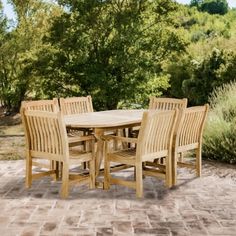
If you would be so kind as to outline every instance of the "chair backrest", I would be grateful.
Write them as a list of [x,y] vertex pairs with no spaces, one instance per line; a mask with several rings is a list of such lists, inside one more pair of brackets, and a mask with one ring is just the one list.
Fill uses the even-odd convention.
[[28,101],[23,101],[21,104],[21,109],[32,110],[44,111],[57,112],[59,111],[59,106],[57,97],[52,100],[46,100]]
[[66,115],[77,114],[93,112],[93,108],[91,95],[86,97],[78,97],[64,98],[60,98],[60,106],[62,113],[62,114]]
[[167,111],[150,111],[144,112],[143,116],[140,130],[138,138],[137,149],[137,158],[141,157],[143,161],[157,158],[168,156],[169,152],[171,152],[172,143],[175,126],[178,115],[178,109]]
[[35,110],[23,110],[25,120],[24,124],[26,139],[26,144],[27,150],[30,154],[31,157],[46,159],[52,160],[63,161],[68,157],[68,144],[65,124],[60,112],[37,111]]
[[149,105],[149,109],[152,110],[172,110],[176,108],[180,109],[181,108],[186,108],[187,106],[187,98],[182,99],[168,98],[161,98],[151,97],[150,100]]
[[175,137],[174,145],[177,149],[178,152],[181,152],[198,148],[202,141],[202,135],[204,126],[209,108],[209,104],[207,104],[203,106],[197,106],[184,109],[183,108],[180,112],[180,117],[179,121],[177,125]]

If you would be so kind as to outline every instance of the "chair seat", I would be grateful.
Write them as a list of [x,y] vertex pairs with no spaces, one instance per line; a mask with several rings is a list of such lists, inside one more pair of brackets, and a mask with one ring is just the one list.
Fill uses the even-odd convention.
[[117,162],[125,164],[133,164],[135,163],[136,155],[136,149],[132,148],[132,149],[119,150],[108,154],[108,157],[110,161]]
[[109,154],[110,155],[114,156],[118,156],[126,158],[131,158],[136,156],[136,149],[132,148],[133,149],[118,150],[114,152]]
[[74,149],[70,150],[69,155],[69,160],[70,162],[74,162],[78,163],[92,160],[92,153],[90,152],[86,152],[78,149],[74,150],[72,150]]

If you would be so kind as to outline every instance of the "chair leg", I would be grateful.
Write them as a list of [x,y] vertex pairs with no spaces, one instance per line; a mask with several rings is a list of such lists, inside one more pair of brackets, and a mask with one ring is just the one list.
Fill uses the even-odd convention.
[[[87,152],[91,150],[92,148],[90,142],[84,142],[83,145],[84,150]],[[85,170],[88,168],[89,168],[89,162],[83,162],[82,165],[82,169]],[[86,134],[86,132],[83,133]]]
[[89,179],[90,177],[89,185],[90,189],[96,188],[95,187],[95,159],[93,158],[89,163]]
[[134,181],[136,181],[136,166],[134,166]]
[[202,162],[201,149],[201,145],[200,147],[196,149],[196,168],[197,176],[200,177],[201,177],[201,170]]
[[[119,141],[115,140],[110,141],[112,142],[112,149],[114,150],[118,150],[118,142]],[[115,136],[119,136],[119,130],[114,130],[114,134]]]
[[104,163],[104,189],[106,189],[106,190],[110,188],[110,163],[108,155],[106,153]]
[[177,184],[177,155],[178,155],[176,151],[175,150],[172,154],[172,184],[173,186]]
[[171,187],[172,187],[173,180],[172,173],[173,171],[172,166],[175,166],[173,165],[175,164],[171,165],[171,155],[170,155],[166,157],[166,186],[170,188]]
[[140,161],[138,164],[137,162],[135,166],[136,174],[136,195],[138,198],[142,198],[143,196],[143,180],[142,175],[143,177],[142,168],[142,164]]
[[26,188],[30,188],[32,184],[32,159],[29,154],[30,153],[27,153],[26,160],[26,175],[25,184]]
[[180,155],[178,159],[179,159],[179,162],[184,162],[184,153],[182,152],[178,154],[180,154]]
[[55,168],[55,162],[56,161],[52,160],[50,162],[50,170],[54,170]]
[[83,170],[86,170],[87,168],[87,163],[85,162],[84,161],[81,165]]
[[162,159],[158,158],[154,160],[154,163],[159,164],[161,164],[161,160]]
[[160,158],[160,164],[165,165],[166,163],[166,159],[164,158]]
[[61,164],[59,161],[55,161],[56,163],[54,164],[56,164],[55,168],[56,172],[56,180],[59,180],[60,179],[60,175],[61,167],[60,168]]
[[62,198],[66,198],[68,197],[69,189],[69,168],[67,163],[63,163],[62,176],[62,180],[61,195]]
[[[122,149],[126,149],[131,147],[130,143],[125,142],[121,142],[121,147]],[[120,136],[124,137],[128,137],[128,135],[126,131],[126,128],[125,128],[121,130],[120,131]]]

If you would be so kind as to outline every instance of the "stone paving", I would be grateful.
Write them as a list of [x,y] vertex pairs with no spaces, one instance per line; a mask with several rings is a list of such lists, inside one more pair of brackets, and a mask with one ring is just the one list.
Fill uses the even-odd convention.
[[[165,188],[162,180],[147,177],[144,181],[145,187],[144,191],[145,195],[143,199],[136,200],[134,190],[119,186],[113,186],[108,192],[101,189],[88,190],[87,186],[75,186],[70,192],[70,197],[66,200],[60,200],[59,195],[60,183],[53,182],[48,178],[34,181],[31,190],[24,189],[24,161],[0,161],[0,236],[14,236],[19,235],[23,236],[44,235],[98,235],[150,235],[167,236],[178,235],[183,236],[192,235],[209,235],[216,236],[236,235],[236,168],[232,166],[203,162],[203,176],[199,178],[194,178],[194,173],[186,169],[181,169],[178,180],[178,185],[174,188],[169,190]],[[125,170],[122,175],[131,175],[131,171]]]

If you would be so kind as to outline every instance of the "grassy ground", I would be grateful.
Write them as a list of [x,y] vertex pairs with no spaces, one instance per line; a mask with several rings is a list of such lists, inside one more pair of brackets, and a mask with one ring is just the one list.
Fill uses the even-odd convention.
[[21,123],[20,115],[18,114],[13,114],[9,116],[5,116],[2,109],[0,109],[0,160],[12,160],[23,159],[24,157],[24,150],[25,142],[22,124]]

